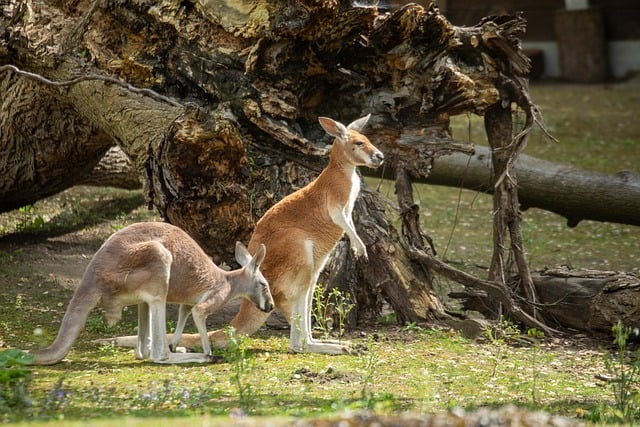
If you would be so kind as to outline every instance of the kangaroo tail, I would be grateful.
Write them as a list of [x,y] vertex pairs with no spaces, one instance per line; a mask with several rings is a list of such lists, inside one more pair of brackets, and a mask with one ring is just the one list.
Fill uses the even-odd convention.
[[31,353],[33,357],[31,365],[49,365],[57,363],[64,358],[77,338],[81,330],[84,326],[90,312],[98,303],[101,297],[100,293],[92,282],[90,287],[84,284],[88,282],[83,281],[77,289],[69,303],[56,338],[52,344],[48,347]]

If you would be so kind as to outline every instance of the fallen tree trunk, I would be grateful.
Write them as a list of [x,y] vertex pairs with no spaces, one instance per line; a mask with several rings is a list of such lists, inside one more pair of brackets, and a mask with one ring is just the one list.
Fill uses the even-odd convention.
[[[567,218],[567,226],[574,227],[582,220],[591,220],[636,225],[640,225],[640,176],[630,171],[622,171],[613,175],[583,170],[565,165],[535,158],[531,156],[521,155],[517,163],[519,194],[521,209],[538,208],[553,212]],[[461,153],[454,153],[436,160],[429,176],[423,181],[432,184],[459,187],[482,192],[493,193],[491,182],[491,156],[488,147],[475,146],[475,152],[471,156]]]
[[[547,325],[553,325],[586,333],[611,334],[611,327],[618,322],[628,326],[634,326],[640,324],[640,275],[632,273],[575,269],[564,267],[556,267],[533,273],[532,278],[538,298],[539,310]],[[495,291],[492,287],[485,289],[471,285],[466,291],[450,293],[450,297],[463,299],[463,309],[488,315],[485,299],[489,297],[496,299]],[[467,323],[466,327],[470,334],[481,333],[481,329],[473,325],[473,321]]]
[[[13,210],[59,192],[77,183],[78,177],[87,176],[105,153],[114,143],[110,135],[87,119],[77,115],[71,102],[50,86],[40,84],[30,79],[9,73],[0,73],[0,213]],[[83,142],[71,145],[70,141]]]
[[583,270],[561,267],[538,272],[533,276],[536,289],[540,298],[540,302],[544,308],[542,312],[547,320],[558,325],[582,331],[592,331],[610,334],[612,326],[619,321],[628,326],[636,326],[640,324],[640,278],[637,274],[620,272]]

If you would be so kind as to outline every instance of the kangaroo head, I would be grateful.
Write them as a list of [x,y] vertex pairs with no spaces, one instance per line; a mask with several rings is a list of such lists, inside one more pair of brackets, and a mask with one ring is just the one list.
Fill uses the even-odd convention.
[[266,247],[262,243],[253,257],[241,242],[236,242],[235,255],[236,261],[243,267],[245,284],[246,286],[245,297],[252,301],[262,312],[271,312],[274,308],[274,301],[267,281],[261,272],[259,268],[265,257],[266,253]]
[[343,158],[350,163],[356,166],[366,166],[375,168],[381,165],[384,159],[382,152],[375,147],[366,136],[362,135],[360,132],[370,118],[370,113],[368,115],[358,119],[346,126],[335,120],[325,117],[319,117],[319,122],[325,131],[330,135],[336,138],[333,149],[339,151]]

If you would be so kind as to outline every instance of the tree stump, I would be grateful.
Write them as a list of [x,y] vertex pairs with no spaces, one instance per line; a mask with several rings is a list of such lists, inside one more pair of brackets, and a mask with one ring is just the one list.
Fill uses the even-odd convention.
[[560,66],[562,77],[570,81],[585,83],[595,83],[605,81],[608,76],[608,63],[603,11],[597,7],[581,10],[566,10],[560,9],[556,12],[555,21],[555,29],[557,37]]

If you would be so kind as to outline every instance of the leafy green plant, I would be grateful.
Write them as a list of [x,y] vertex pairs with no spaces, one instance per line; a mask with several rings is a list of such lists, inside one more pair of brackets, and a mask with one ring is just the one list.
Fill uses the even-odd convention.
[[312,316],[314,323],[313,329],[321,331],[323,338],[328,338],[330,335],[332,327],[331,326],[332,320],[328,313],[329,307],[327,299],[324,295],[325,286],[319,282],[314,289]]
[[17,209],[21,215],[21,220],[16,226],[16,230],[20,232],[30,232],[37,231],[44,228],[45,224],[44,218],[41,214],[37,214],[34,205],[27,205]]
[[314,329],[321,331],[323,338],[328,338],[335,331],[333,314],[337,315],[337,334],[339,338],[343,338],[346,328],[346,323],[347,317],[351,311],[355,306],[349,293],[342,293],[339,289],[333,288],[325,297],[326,287],[319,283],[314,290],[314,300],[312,312],[312,316],[314,321]]
[[98,351],[101,354],[106,356],[110,356],[114,355],[118,352],[118,348],[114,345],[116,344],[112,343],[103,344],[99,346]]
[[397,321],[397,316],[395,312],[391,312],[389,313],[383,314],[379,319],[379,323],[383,325],[388,325],[397,324],[398,320]]
[[342,338],[344,335],[346,327],[346,320],[348,315],[355,306],[353,302],[349,293],[343,294],[338,288],[333,288],[329,295],[329,301],[333,300],[333,305],[338,316],[338,338]]
[[640,381],[640,351],[630,356],[627,350],[628,339],[634,330],[630,327],[624,326],[620,321],[611,327],[617,350],[613,353],[606,354],[604,360],[606,369],[612,378],[609,382],[611,390],[613,394],[615,403],[615,417],[624,422],[630,422],[638,419],[640,415],[640,402],[637,388]]
[[239,409],[245,414],[250,414],[255,408],[257,401],[257,397],[255,388],[250,379],[255,378],[254,373],[255,366],[253,362],[247,355],[246,336],[237,333],[236,328],[230,327],[226,331],[229,338],[227,347],[225,351],[225,355],[231,366],[231,381],[235,388],[238,397]]
[[24,304],[24,298],[23,294],[17,294],[14,302],[14,306],[16,310],[21,310]]
[[32,360],[31,356],[17,349],[10,349],[0,352],[0,409],[3,411],[10,409],[17,409],[30,406],[32,402],[28,389],[31,379],[30,370],[26,367]]
[[416,322],[406,322],[402,330],[406,332],[418,332],[422,330],[422,326],[421,328]]

